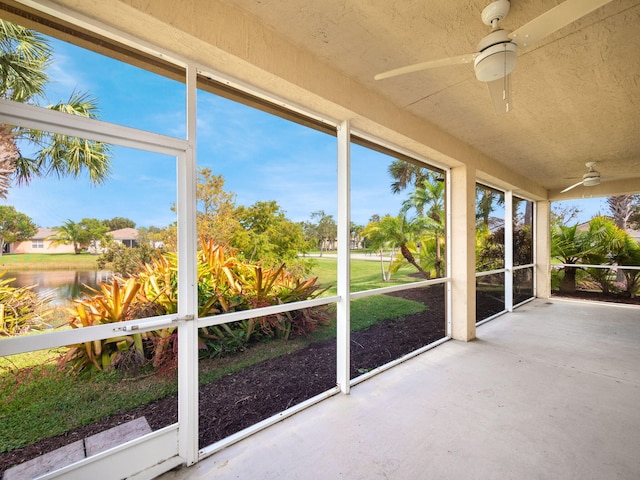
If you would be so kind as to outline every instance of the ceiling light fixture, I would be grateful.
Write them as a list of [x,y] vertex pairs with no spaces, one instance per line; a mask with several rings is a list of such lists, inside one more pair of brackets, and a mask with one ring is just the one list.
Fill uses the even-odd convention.
[[482,39],[478,45],[478,49],[479,53],[474,60],[474,68],[477,79],[484,82],[494,81],[504,77],[510,73],[515,67],[517,55],[517,47],[516,43],[510,40],[508,36],[510,32],[506,30],[496,30]]

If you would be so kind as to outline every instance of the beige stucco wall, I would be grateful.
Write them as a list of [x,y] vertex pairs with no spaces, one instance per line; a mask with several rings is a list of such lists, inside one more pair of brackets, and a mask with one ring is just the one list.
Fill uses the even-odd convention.
[[10,253],[20,254],[31,253],[42,253],[46,254],[63,253],[74,253],[73,245],[70,244],[66,245],[62,244],[56,245],[52,245],[52,241],[48,240],[43,240],[43,248],[33,248],[33,243],[30,239],[25,241],[12,243],[10,247]]

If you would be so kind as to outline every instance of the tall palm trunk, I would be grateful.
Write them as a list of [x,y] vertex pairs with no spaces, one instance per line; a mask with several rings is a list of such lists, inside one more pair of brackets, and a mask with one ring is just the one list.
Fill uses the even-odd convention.
[[420,274],[424,276],[425,278],[429,279],[430,277],[429,273],[424,270],[416,261],[414,257],[409,249],[405,244],[401,244],[400,249],[401,253],[406,260],[415,267],[416,267]]
[[11,127],[3,124],[4,125],[0,125],[0,198],[5,200],[11,183],[11,175],[14,174],[16,162],[20,155],[19,150],[14,140]]
[[436,250],[436,260],[435,264],[436,276],[438,278],[442,277],[442,264],[441,253],[440,249],[441,243],[440,235],[436,232],[435,236]]
[[561,281],[559,289],[561,293],[575,293],[576,289],[576,267],[564,267],[564,275]]

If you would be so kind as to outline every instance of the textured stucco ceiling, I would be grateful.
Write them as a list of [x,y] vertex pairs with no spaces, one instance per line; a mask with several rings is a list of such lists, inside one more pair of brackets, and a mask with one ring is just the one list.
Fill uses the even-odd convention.
[[[494,113],[486,86],[475,79],[472,66],[464,65],[429,70],[379,81],[372,79],[376,73],[417,62],[474,52],[478,41],[491,30],[481,22],[480,13],[490,0],[473,0],[466,2],[418,0],[387,1],[369,0],[325,0],[314,2],[307,0],[227,0],[232,5],[254,16],[294,44],[310,52],[317,58],[368,88],[384,96],[400,107],[427,120],[468,143],[486,155],[553,192],[578,181],[586,170],[585,161],[596,161],[604,182],[636,177],[640,186],[640,0],[615,0],[544,39],[525,52],[520,52],[511,79],[513,111],[499,117]],[[561,2],[554,0],[512,0],[509,14],[501,26],[512,31]],[[585,186],[571,192],[573,197],[589,194]]]

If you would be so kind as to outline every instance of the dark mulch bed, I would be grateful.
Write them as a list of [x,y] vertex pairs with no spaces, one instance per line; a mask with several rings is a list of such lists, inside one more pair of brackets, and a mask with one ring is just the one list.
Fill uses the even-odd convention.
[[615,294],[613,293],[605,294],[601,292],[594,291],[576,290],[576,292],[570,294],[557,291],[552,292],[553,297],[577,299],[583,300],[600,301],[636,305],[640,305],[640,297],[631,298],[624,294]]
[[[211,444],[301,402],[336,386],[336,341],[331,340],[314,344],[293,353],[269,360],[226,376],[200,387],[199,398],[200,417],[199,422],[201,447]],[[428,305],[427,311],[395,320],[383,321],[365,330],[352,333],[350,375],[354,378],[444,337],[445,333],[444,287],[438,286],[397,292],[393,295],[418,301]],[[152,429],[158,429],[177,422],[177,396],[170,396],[134,410],[113,415],[95,424],[85,426],[13,451],[0,454],[0,473],[6,469],[70,443],[142,416],[146,417]]]

